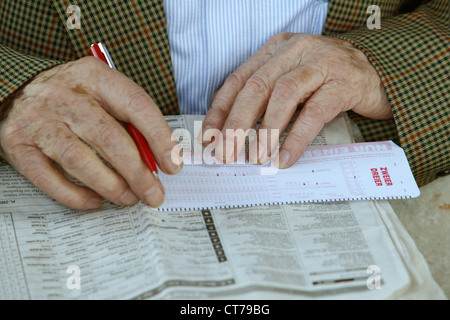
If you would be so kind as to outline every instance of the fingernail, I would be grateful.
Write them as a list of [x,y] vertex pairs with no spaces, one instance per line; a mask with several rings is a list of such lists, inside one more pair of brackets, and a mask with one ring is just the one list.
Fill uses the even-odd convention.
[[259,160],[257,154],[257,144],[255,141],[251,146],[249,150],[249,162],[255,165],[261,164],[259,162]]
[[202,143],[200,143],[204,146],[216,147],[221,139],[220,140],[221,131],[213,127],[209,126],[207,126],[203,131],[202,139]]
[[211,126],[206,126],[202,131],[204,135],[208,130],[213,129]]
[[87,203],[86,204],[86,209],[89,210],[93,209],[97,209],[102,205],[103,201],[102,199],[94,197],[94,198],[89,199]]
[[269,159],[268,160],[267,152],[265,146],[261,143],[259,143],[258,146],[259,151],[258,156],[259,161],[261,164],[265,164]]
[[199,132],[198,140],[200,143],[204,143],[205,142],[203,138],[205,134],[208,130],[213,129],[209,126],[206,127]]
[[284,169],[288,166],[289,162],[291,156],[289,152],[285,150],[282,150],[279,155],[279,168]]
[[161,206],[164,201],[164,196],[160,188],[156,187],[152,187],[144,193],[144,196],[146,204],[151,206],[153,207],[157,207]]
[[225,138],[225,144],[224,148],[225,152],[223,155],[223,159],[224,163],[228,164],[234,162],[235,140],[234,137],[230,138]]
[[138,199],[136,195],[130,190],[132,189],[129,189],[120,197],[119,202],[123,205],[132,205],[136,203]]
[[182,156],[180,160],[179,152],[175,152],[169,151],[164,154],[163,159],[164,164],[166,171],[170,174],[175,174],[179,172],[182,168]]

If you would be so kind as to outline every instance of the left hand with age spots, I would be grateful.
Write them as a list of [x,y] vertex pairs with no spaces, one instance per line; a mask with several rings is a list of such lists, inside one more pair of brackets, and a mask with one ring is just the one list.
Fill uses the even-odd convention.
[[[226,163],[234,163],[242,150],[244,145],[234,147],[231,151],[219,146],[234,145],[234,136],[227,139],[227,129],[246,131],[252,128],[264,114],[260,129],[278,129],[281,134],[285,129],[300,104],[304,105],[281,147],[275,164],[282,169],[291,166],[303,153],[309,144],[321,130],[325,124],[342,112],[351,110],[363,116],[373,119],[388,119],[393,117],[386,93],[377,72],[362,52],[347,42],[339,39],[322,36],[316,36],[303,34],[281,33],[271,38],[260,50],[229,76],[222,87],[216,94],[203,125],[203,134],[209,129],[221,129],[222,135],[214,142],[218,146],[215,151],[217,160]],[[250,161],[254,163],[266,163],[277,149],[278,141],[267,142],[261,137],[250,146]],[[252,159],[252,155],[257,155],[258,159]]]

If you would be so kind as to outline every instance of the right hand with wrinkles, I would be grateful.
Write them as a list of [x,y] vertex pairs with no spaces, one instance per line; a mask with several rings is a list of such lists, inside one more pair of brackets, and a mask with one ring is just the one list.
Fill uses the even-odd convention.
[[[9,111],[0,124],[0,146],[1,156],[38,187],[59,202],[69,207],[81,210],[94,209],[100,207],[104,198],[118,205],[132,205],[140,199],[155,208],[164,202],[164,189],[160,181],[156,179],[142,160],[134,142],[120,121],[133,124],[147,139],[159,168],[166,173],[174,174],[181,170],[182,165],[176,165],[172,160],[172,150],[179,147],[177,142],[171,141],[172,132],[158,107],[142,88],[121,73],[110,68],[98,58],[88,57],[58,66],[39,74],[19,92],[9,104]],[[62,174],[61,168],[86,186],[81,186],[70,181]],[[103,156],[116,170],[110,169],[95,153],[91,147]],[[175,163],[181,163],[179,158]]]

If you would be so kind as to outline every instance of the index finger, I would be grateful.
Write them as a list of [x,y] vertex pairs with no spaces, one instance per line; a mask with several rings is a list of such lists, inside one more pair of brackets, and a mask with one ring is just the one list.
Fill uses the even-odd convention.
[[336,117],[343,109],[345,103],[342,99],[336,98],[341,95],[341,90],[337,87],[325,84],[315,92],[311,98],[306,103],[292,127],[282,145],[278,156],[275,161],[278,162],[278,167],[282,169],[289,167],[294,164],[307,148],[309,144],[321,131],[324,125]]
[[181,170],[182,159],[177,161],[172,161],[172,150],[179,144],[175,141],[172,141],[172,131],[158,107],[144,89],[139,86],[132,80],[116,70],[110,68],[97,58],[89,58],[93,60],[88,63],[99,76],[89,77],[89,87],[79,86],[78,89],[82,91],[85,90],[90,92],[114,118],[124,122],[130,123],[140,131],[146,139],[159,166],[165,173],[174,174]]
[[215,129],[222,130],[224,124],[240,91],[244,88],[249,78],[275,55],[278,49],[279,43],[288,39],[292,36],[292,34],[284,33],[273,37],[259,50],[231,74],[225,81],[223,85],[217,93],[216,93],[210,108],[204,120],[203,128],[203,132],[209,129]]

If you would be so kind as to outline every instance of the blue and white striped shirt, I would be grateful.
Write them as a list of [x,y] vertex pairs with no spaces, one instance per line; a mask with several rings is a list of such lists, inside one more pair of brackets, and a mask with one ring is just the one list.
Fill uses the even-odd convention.
[[312,34],[321,34],[324,26],[327,13],[328,0],[164,0],[168,29],[170,47],[181,114],[206,114],[212,101],[212,97],[215,92],[229,75],[265,44],[270,37],[281,32],[300,32]]

